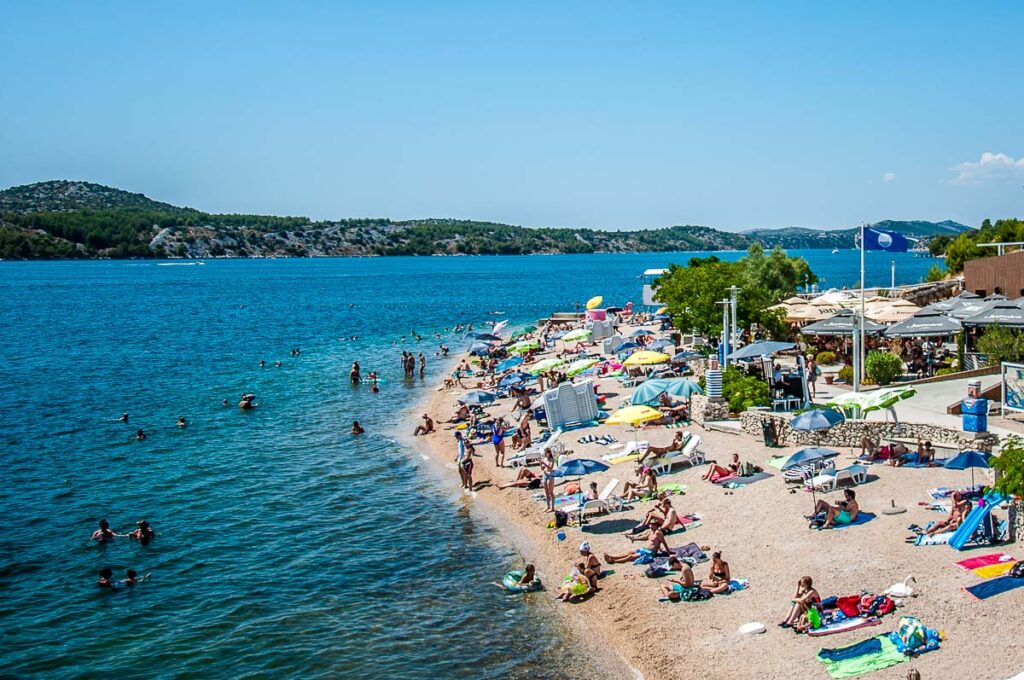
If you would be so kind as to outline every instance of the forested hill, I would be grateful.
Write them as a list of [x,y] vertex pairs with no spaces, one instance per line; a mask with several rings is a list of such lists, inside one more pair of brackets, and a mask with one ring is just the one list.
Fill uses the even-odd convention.
[[[789,248],[851,248],[856,230],[764,229],[738,233],[697,226],[612,231],[592,229],[530,228],[485,222],[445,219],[398,221],[376,218],[312,221],[307,218],[236,214],[212,214],[155,201],[139,194],[87,182],[52,181],[0,190],[0,258],[15,259],[184,257],[188,258],[298,256],[579,253],[746,249],[751,243]],[[937,234],[956,235],[970,228],[953,222],[885,222],[882,226],[925,240]]]

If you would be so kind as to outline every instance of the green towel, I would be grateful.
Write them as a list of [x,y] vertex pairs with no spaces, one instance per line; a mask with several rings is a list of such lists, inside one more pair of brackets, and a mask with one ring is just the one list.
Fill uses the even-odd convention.
[[781,470],[782,466],[789,457],[790,456],[776,456],[778,457],[773,457],[767,461],[766,460],[766,465],[776,469]]
[[822,661],[826,666],[827,672],[834,678],[846,678],[883,669],[906,661],[908,658],[900,652],[894,643],[889,638],[887,633],[875,637],[881,641],[881,651],[864,655],[850,659],[834,662]]

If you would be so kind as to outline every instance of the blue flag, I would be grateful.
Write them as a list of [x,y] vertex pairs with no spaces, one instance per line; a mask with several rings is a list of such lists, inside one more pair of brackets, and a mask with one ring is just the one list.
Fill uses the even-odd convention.
[[864,228],[864,246],[866,250],[881,250],[889,252],[906,252],[908,249],[908,239],[900,233],[872,228]]

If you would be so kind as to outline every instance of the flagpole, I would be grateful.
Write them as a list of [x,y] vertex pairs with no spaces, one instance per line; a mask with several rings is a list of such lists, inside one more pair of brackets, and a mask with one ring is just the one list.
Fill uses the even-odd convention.
[[864,224],[862,220],[859,226],[860,238],[860,283],[861,303],[860,314],[857,325],[858,341],[856,344],[856,354],[854,382],[854,392],[859,392],[861,387],[861,380],[864,369],[864,361],[865,357],[864,346],[864,324],[865,302],[865,241]]

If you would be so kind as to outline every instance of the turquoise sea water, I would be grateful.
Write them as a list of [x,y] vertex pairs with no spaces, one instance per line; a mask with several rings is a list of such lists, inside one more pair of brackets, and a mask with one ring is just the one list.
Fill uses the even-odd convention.
[[[389,677],[603,677],[573,652],[578,646],[560,630],[546,597],[510,598],[488,584],[520,561],[490,528],[469,515],[469,505],[400,441],[412,424],[405,416],[443,366],[431,333],[460,322],[482,323],[493,309],[524,322],[600,293],[610,304],[639,299],[639,272],[689,258],[681,254],[640,255],[213,261],[203,266],[159,266],[150,262],[0,263],[0,383],[4,387],[0,455],[5,540],[0,547],[0,674],[49,676],[186,677],[352,676],[371,673]],[[104,548],[88,540],[101,516],[126,533],[141,517],[153,522],[159,537],[146,548],[123,538]],[[857,277],[856,255],[805,250],[813,269],[831,285],[851,284]],[[102,566],[154,575],[131,591],[106,592],[93,585]],[[347,367],[356,359],[388,380],[379,395],[347,385]],[[429,357],[427,382],[402,380],[397,357],[403,349],[422,351]],[[918,281],[932,261],[900,256],[898,281]],[[889,256],[869,267],[872,284],[887,283]],[[255,392],[259,409],[241,413],[235,404],[243,391]],[[354,418],[369,430],[361,439],[347,434]],[[426,336],[421,343],[397,341],[413,329]],[[129,441],[138,427],[149,434],[143,442]],[[174,427],[180,414],[190,420],[187,429]],[[449,333],[443,340],[456,348],[462,340]],[[130,424],[115,421],[126,410]]]

